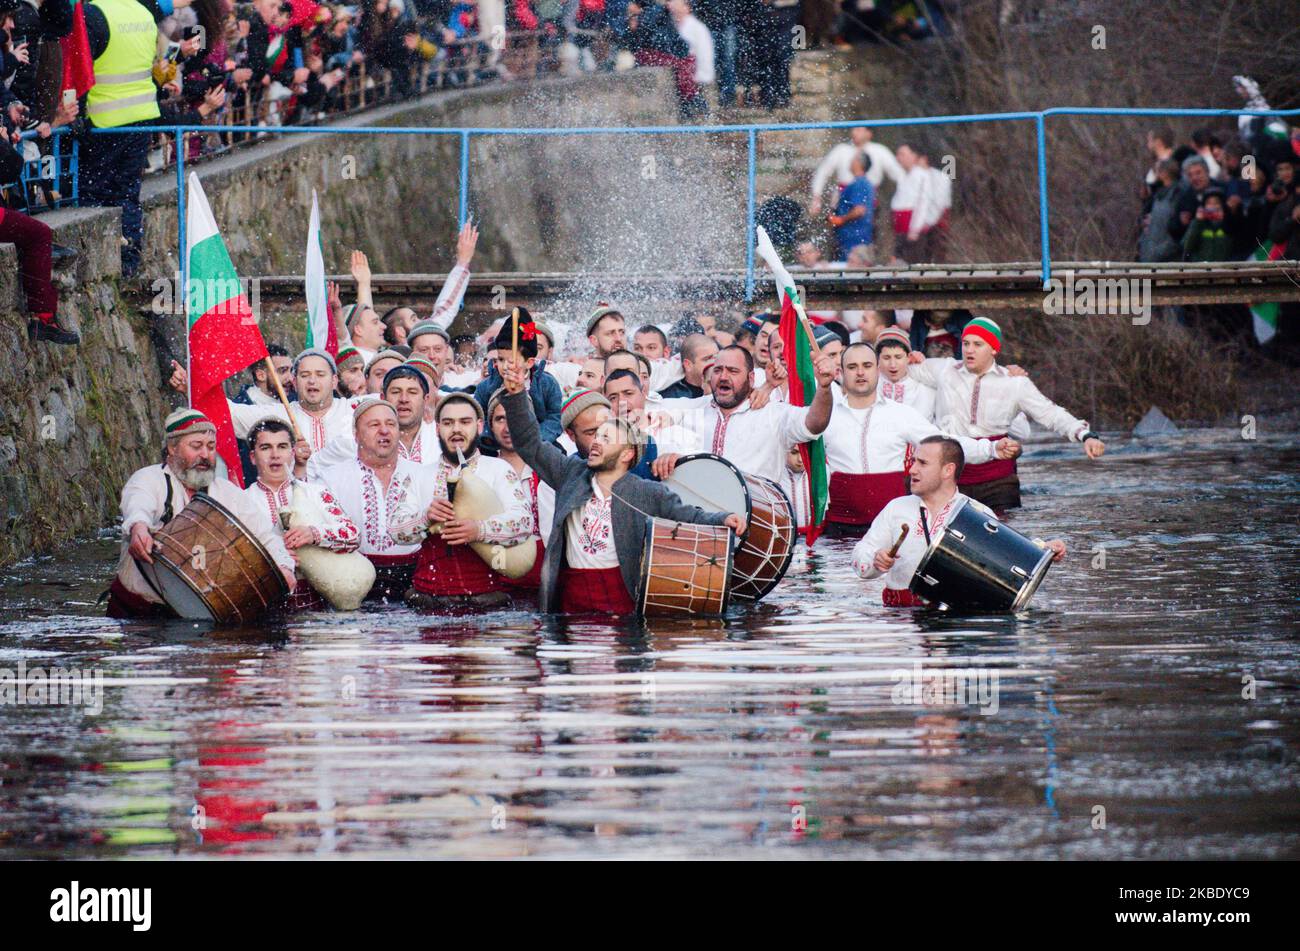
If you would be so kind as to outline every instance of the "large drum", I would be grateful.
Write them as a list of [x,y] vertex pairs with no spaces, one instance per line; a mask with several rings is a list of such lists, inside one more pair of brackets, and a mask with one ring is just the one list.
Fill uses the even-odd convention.
[[651,518],[647,522],[641,569],[641,613],[648,617],[695,615],[715,616],[723,614],[728,604],[731,586],[733,538],[731,528],[674,522],[666,519]]
[[793,557],[797,535],[797,528],[792,504],[780,486],[766,478],[744,473],[727,460],[713,454],[694,454],[681,459],[666,482],[683,501],[713,512],[739,513],[747,517],[746,531],[739,536],[733,560],[732,596],[747,601],[757,601],[771,591],[786,573]]
[[1051,566],[1053,553],[1001,522],[985,506],[963,498],[949,516],[943,528],[933,535],[929,546],[914,574],[909,586],[912,591],[932,603],[959,610],[1020,611],[1026,607]]
[[237,626],[254,620],[284,599],[289,590],[281,571],[263,545],[223,505],[204,493],[198,493],[181,512],[154,535],[155,545],[152,564],[136,561],[147,582],[180,618]]

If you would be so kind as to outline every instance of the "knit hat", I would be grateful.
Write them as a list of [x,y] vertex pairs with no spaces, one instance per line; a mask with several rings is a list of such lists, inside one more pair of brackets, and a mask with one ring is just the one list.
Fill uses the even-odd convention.
[[897,327],[890,327],[880,331],[876,339],[875,346],[878,355],[885,344],[892,344],[901,346],[910,353],[911,349],[909,334]]
[[407,334],[407,344],[413,346],[416,338],[423,335],[430,334],[434,334],[443,338],[450,347],[451,339],[449,334],[445,330],[435,323],[429,320],[417,322]]
[[984,340],[996,352],[1000,352],[1002,345],[1002,333],[998,324],[986,317],[975,317],[963,328],[961,336],[974,335]]
[[600,302],[589,317],[586,324],[587,337],[595,333],[596,326],[605,316],[614,315],[623,316],[620,310],[616,307],[610,305],[606,302]]
[[561,421],[562,429],[569,429],[577,417],[588,408],[595,406],[603,406],[607,408],[611,408],[609,401],[601,394],[593,390],[583,388],[575,391],[563,402],[561,410]]
[[740,324],[739,332],[746,332],[756,337],[761,329],[761,322],[753,317],[749,317]]
[[358,425],[360,420],[365,413],[377,407],[386,407],[396,418],[397,412],[395,407],[391,402],[373,395],[359,399],[353,408],[354,428]]
[[206,415],[199,411],[191,408],[183,408],[175,411],[166,417],[164,424],[164,435],[166,440],[199,433],[216,432],[216,427]]
[[359,350],[356,347],[348,345],[339,349],[336,358],[336,366],[342,368],[347,364],[355,360],[361,363],[364,370],[364,360]]
[[390,359],[396,360],[400,363],[406,362],[406,357],[399,352],[392,349],[385,349],[376,354],[365,367],[365,372],[368,378],[371,369],[381,360]]
[[431,385],[441,380],[442,374],[433,362],[426,357],[416,354],[407,358],[404,365],[416,369],[429,380]]
[[819,348],[824,347],[833,342],[840,341],[840,337],[831,329],[822,325],[818,325],[814,327],[814,338]]
[[425,396],[428,396],[430,389],[429,381],[423,372],[409,364],[400,364],[387,371],[382,381],[381,392],[385,392],[392,381],[405,377],[415,380],[421,387]]
[[535,321],[535,325],[537,332],[547,338],[553,350],[556,344],[554,333],[547,324],[539,321]]
[[338,370],[334,357],[325,350],[321,348],[310,348],[302,351],[295,358],[292,365],[292,371],[296,374],[300,364],[305,358],[312,357],[318,357],[324,359],[328,365],[332,373],[337,374]]
[[487,411],[487,420],[490,421],[496,407],[500,404],[503,397],[506,393],[504,386],[500,386],[491,395],[488,402]]
[[442,408],[450,402],[461,401],[471,405],[481,424],[483,420],[483,410],[477,399],[470,394],[462,391],[444,392],[438,399],[434,416],[435,420],[439,417]]
[[343,307],[340,312],[345,327],[350,327],[352,319],[357,310],[358,304],[350,304]]

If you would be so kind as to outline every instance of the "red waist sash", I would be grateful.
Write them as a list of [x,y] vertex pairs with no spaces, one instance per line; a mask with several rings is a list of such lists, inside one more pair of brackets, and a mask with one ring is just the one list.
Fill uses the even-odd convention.
[[634,614],[636,609],[623,581],[621,569],[617,567],[602,569],[576,569],[565,567],[560,573],[560,608],[565,613],[604,613],[624,615]]
[[406,567],[416,565],[418,552],[413,552],[408,554],[394,555],[367,554],[366,556],[377,569]]
[[909,494],[906,473],[900,472],[856,474],[837,472],[831,474],[829,489],[829,498],[826,516],[826,521],[843,524],[869,526],[886,504],[894,499]]
[[439,535],[429,535],[419,549],[412,587],[417,591],[430,595],[453,596],[478,595],[507,589],[503,576],[491,570],[487,563],[467,545],[448,545]]
[[919,607],[926,606],[928,602],[908,589],[895,589],[887,587],[882,592],[882,601],[884,606],[895,607]]
[[[1017,471],[1016,459],[995,459],[988,462],[977,464],[967,464],[957,482],[959,486],[981,484],[1016,475]],[[994,442],[1006,438],[1006,433],[990,437]]]
[[525,576],[515,579],[503,577],[504,582],[514,588],[536,589],[540,587],[542,567],[545,553],[544,541],[540,538],[535,539],[536,555],[533,566]]
[[175,617],[174,612],[164,603],[151,601],[130,591],[115,577],[110,586],[106,613],[107,617],[115,619],[148,618],[160,618]]

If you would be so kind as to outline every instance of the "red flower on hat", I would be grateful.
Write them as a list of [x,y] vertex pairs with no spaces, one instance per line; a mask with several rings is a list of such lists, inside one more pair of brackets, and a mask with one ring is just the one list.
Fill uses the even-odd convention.
[[533,340],[536,335],[536,328],[534,323],[530,323],[520,325],[520,334],[524,340]]

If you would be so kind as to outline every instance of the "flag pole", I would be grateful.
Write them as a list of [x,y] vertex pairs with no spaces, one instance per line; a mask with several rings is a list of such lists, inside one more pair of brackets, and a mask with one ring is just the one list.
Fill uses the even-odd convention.
[[512,309],[511,319],[512,325],[512,362],[517,365],[519,361],[518,336],[518,327],[519,309],[516,307]]
[[188,306],[188,272],[189,268],[187,238],[187,221],[186,192],[187,184],[185,180],[183,136],[178,126],[172,129],[175,139],[177,180],[178,246],[180,289],[181,300],[180,305],[181,317],[185,324],[186,388],[187,407],[193,408],[190,339],[190,326]]
[[264,358],[269,378],[285,410],[290,425],[293,431],[295,444],[303,439],[292,413],[288,399],[270,355]]

